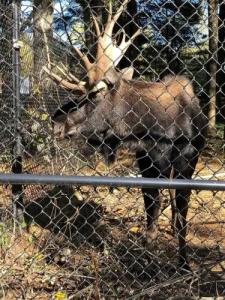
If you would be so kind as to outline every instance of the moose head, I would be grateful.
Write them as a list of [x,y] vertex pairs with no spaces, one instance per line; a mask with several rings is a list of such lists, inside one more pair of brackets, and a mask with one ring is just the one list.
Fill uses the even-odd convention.
[[[95,61],[91,62],[87,55],[82,52],[78,47],[73,46],[74,53],[79,56],[86,70],[88,82],[80,81],[77,77],[70,73],[66,72],[59,67],[55,66],[58,71],[62,73],[64,77],[58,75],[48,66],[44,66],[43,69],[50,77],[62,87],[70,91],[74,92],[80,96],[75,103],[72,103],[72,111],[67,110],[66,113],[70,112],[67,116],[61,114],[61,116],[55,115],[53,116],[54,130],[54,135],[58,138],[63,138],[72,134],[71,127],[82,122],[93,108],[98,99],[97,95],[99,94],[103,97],[115,83],[122,79],[131,80],[133,76],[134,70],[132,66],[121,70],[117,69],[118,64],[126,53],[127,50],[137,36],[141,35],[141,30],[140,28],[128,39],[124,30],[121,31],[122,36],[119,43],[113,37],[113,30],[119,18],[124,11],[129,0],[124,0],[114,16],[112,12],[112,4],[110,0],[109,4],[108,13],[108,18],[103,30],[102,32],[97,20],[93,14],[92,16],[94,25],[97,36],[97,48]],[[95,101],[93,101],[93,97],[95,97]],[[77,101],[79,104],[79,110],[78,107]],[[60,110],[63,113],[62,107]]]

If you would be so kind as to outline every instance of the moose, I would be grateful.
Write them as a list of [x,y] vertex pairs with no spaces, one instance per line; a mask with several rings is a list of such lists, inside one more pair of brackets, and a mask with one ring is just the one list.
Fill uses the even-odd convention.
[[[157,82],[145,82],[132,79],[134,70],[131,66],[122,70],[117,69],[118,64],[135,38],[141,33],[140,28],[128,41],[124,31],[120,42],[115,41],[113,35],[113,28],[129,0],[125,0],[113,16],[112,11],[112,5],[109,3],[109,15],[103,31],[93,15],[94,24],[98,38],[96,58],[95,62],[91,62],[88,57],[75,47],[75,51],[79,56],[86,69],[88,80],[86,85],[78,81],[74,83],[61,78],[50,70],[44,69],[51,78],[61,84],[66,88],[74,90],[79,90],[82,96],[74,108],[61,118],[57,115],[53,119],[54,133],[59,138],[75,138],[82,135],[90,141],[98,140],[98,148],[108,163],[112,163],[116,160],[117,149],[122,145],[136,152],[136,159],[141,175],[147,178],[164,178],[191,179],[200,154],[205,144],[207,121],[199,105],[199,100],[195,94],[190,80],[183,76],[170,75]],[[182,269],[189,270],[187,255],[186,236],[187,227],[186,220],[191,190],[182,188],[175,191],[175,207],[172,206],[173,223],[179,242],[179,264]],[[160,191],[155,188],[142,188],[147,221],[147,242],[151,244],[157,235],[157,222],[160,212]]]

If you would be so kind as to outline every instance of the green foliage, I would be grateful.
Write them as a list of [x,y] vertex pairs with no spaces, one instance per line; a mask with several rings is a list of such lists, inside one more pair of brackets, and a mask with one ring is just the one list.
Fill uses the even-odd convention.
[[6,247],[9,243],[9,237],[6,227],[3,223],[0,223],[0,247]]
[[30,45],[31,42],[28,35],[24,33],[21,37],[21,46],[20,50],[21,66],[21,75],[25,77],[26,77],[31,73],[33,64],[33,50],[31,46]]

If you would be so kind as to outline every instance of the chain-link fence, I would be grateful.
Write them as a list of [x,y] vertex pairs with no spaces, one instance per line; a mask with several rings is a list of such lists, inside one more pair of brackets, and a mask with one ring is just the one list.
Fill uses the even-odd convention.
[[198,0],[184,1],[154,0],[83,1],[56,0],[4,1],[0,5],[0,152],[0,297],[4,299],[198,299],[202,297],[225,297],[225,208],[224,204],[225,176],[224,161],[225,83],[225,3],[221,0]]

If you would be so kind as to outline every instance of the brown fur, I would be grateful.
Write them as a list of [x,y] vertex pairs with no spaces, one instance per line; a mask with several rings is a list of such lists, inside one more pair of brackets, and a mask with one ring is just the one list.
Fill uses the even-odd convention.
[[164,135],[172,136],[168,131],[177,131],[178,134],[182,132],[186,133],[186,136],[191,136],[191,126],[186,126],[192,110],[197,113],[200,111],[198,98],[194,94],[192,86],[188,79],[176,76],[178,77],[167,77],[161,82],[145,83],[137,81],[133,81],[121,80],[117,83],[112,91],[104,96],[104,100],[99,107],[99,115],[104,115],[110,124],[116,129],[116,133],[120,136],[128,135],[133,127],[132,133],[134,133],[144,129],[144,127],[151,131],[164,131]]
[[[143,82],[136,81],[132,81],[132,87],[137,95],[142,95],[146,97],[150,101],[157,101],[157,104],[159,104],[166,109],[170,107],[175,101],[178,96],[182,95],[186,99],[190,100],[195,97],[195,96],[191,82],[187,78],[183,76],[166,76],[162,82],[147,83]],[[189,104],[186,101],[185,104]]]

